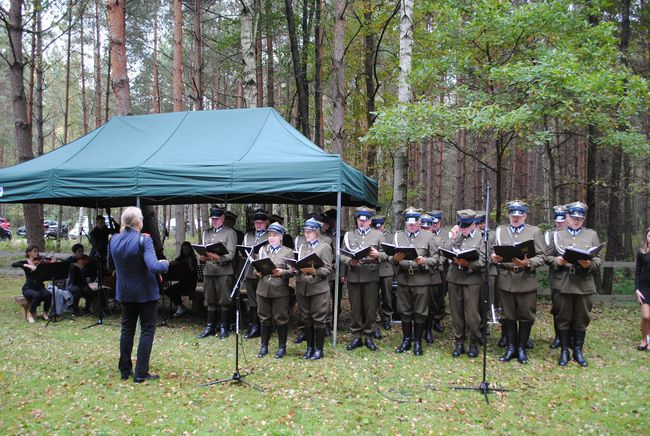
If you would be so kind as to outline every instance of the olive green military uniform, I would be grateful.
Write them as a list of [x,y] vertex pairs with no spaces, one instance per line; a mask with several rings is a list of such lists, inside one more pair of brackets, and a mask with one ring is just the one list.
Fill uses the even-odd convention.
[[438,267],[440,263],[437,244],[431,233],[419,229],[414,235],[404,231],[396,232],[393,242],[397,246],[415,247],[418,255],[426,258],[424,265],[419,265],[413,260],[401,260],[398,265],[397,281],[398,285],[397,294],[397,308],[401,315],[402,323],[415,322],[416,326],[421,324],[423,329],[427,318],[429,302],[429,287],[432,281],[432,270]]
[[[445,302],[446,288],[446,269],[447,262],[441,259],[441,264],[439,267],[432,270],[432,275],[431,296],[429,310],[433,321],[440,323],[446,315],[446,306]],[[443,228],[441,228],[436,232],[432,232],[438,246],[443,247],[449,242],[449,232]]]
[[230,294],[232,290],[232,278],[234,273],[233,260],[235,256],[237,241],[237,236],[234,230],[223,226],[219,229],[210,228],[204,231],[202,235],[203,245],[207,245],[220,242],[226,247],[228,253],[220,257],[219,261],[207,261],[203,269],[204,281],[204,298],[209,310],[216,310],[217,305],[227,310],[231,305]]
[[450,249],[467,250],[475,249],[479,251],[479,259],[470,262],[467,269],[455,264],[450,264],[447,274],[447,280],[454,338],[457,343],[463,343],[468,335],[471,343],[476,344],[480,338],[480,317],[479,310],[480,288],[483,279],[482,272],[486,265],[486,254],[480,231],[475,230],[467,236],[460,234],[454,239],[448,242],[446,248]]
[[[367,257],[359,261],[358,266],[351,266],[351,257],[341,256],[341,262],[346,266],[346,280],[350,304],[351,316],[350,331],[354,338],[360,338],[362,334],[368,336],[373,335],[375,327],[379,290],[379,262],[389,259],[384,252],[380,251],[378,259],[374,259]],[[380,249],[380,245],[384,240],[383,232],[370,228],[363,231],[358,229],[346,232],[344,239],[344,248],[349,251],[356,251],[371,246]]]
[[552,272],[549,276],[551,288],[557,290],[557,302],[558,306],[557,317],[559,330],[569,330],[586,331],[591,319],[592,296],[597,291],[593,274],[600,267],[601,261],[598,256],[593,258],[588,269],[583,268],[579,265],[558,265],[557,258],[561,256],[567,247],[573,247],[584,250],[599,245],[599,239],[596,232],[587,228],[582,228],[577,235],[573,235],[566,229],[554,232],[553,243],[548,246],[546,252],[546,259]]
[[[395,274],[395,267],[393,263],[388,260],[386,256],[386,260],[380,261],[378,266],[379,274],[379,300],[377,310],[376,322],[389,323],[392,321],[394,309],[393,308],[393,285]],[[383,235],[385,241],[390,242],[394,240],[394,234],[388,232],[384,232]]]
[[326,325],[330,300],[328,277],[332,268],[333,255],[331,247],[328,243],[319,240],[315,246],[308,242],[303,243],[298,250],[299,254],[297,258],[301,259],[312,253],[316,253],[323,262],[324,266],[316,270],[315,274],[309,275],[298,273],[296,283],[296,294],[301,315],[302,321],[307,328],[324,328]]
[[274,263],[277,268],[284,270],[282,277],[273,277],[270,275],[259,278],[257,288],[257,305],[258,314],[261,324],[270,326],[272,322],[277,326],[286,326],[289,320],[289,306],[291,289],[289,285],[289,278],[293,276],[286,264],[284,258],[293,258],[294,254],[292,249],[282,246],[274,251],[268,244],[260,249],[258,258],[268,258]]
[[520,231],[513,231],[510,225],[499,226],[495,232],[495,245],[513,245],[533,239],[535,247],[535,256],[528,258],[529,264],[527,268],[518,268],[511,262],[503,262],[497,265],[498,275],[496,279],[496,286],[500,293],[503,319],[509,321],[526,321],[531,323],[535,322],[536,308],[537,287],[536,268],[545,265],[544,245],[540,229],[534,226],[526,224]]

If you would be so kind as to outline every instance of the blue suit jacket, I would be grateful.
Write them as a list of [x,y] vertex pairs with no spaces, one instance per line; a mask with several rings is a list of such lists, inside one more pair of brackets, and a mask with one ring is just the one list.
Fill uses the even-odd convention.
[[144,253],[140,251],[139,242],[140,232],[126,228],[119,234],[113,236],[109,244],[109,257],[116,269],[116,300],[123,302],[144,302],[155,301],[160,298],[159,287],[156,274],[166,272],[168,268],[168,263],[157,260],[153,246],[153,240],[149,237],[144,237]]

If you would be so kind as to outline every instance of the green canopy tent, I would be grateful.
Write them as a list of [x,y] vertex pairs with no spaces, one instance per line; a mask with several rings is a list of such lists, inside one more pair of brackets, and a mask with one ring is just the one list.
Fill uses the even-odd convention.
[[135,204],[137,199],[143,204],[236,203],[263,203],[336,204],[340,192],[342,205],[377,205],[377,183],[343,162],[340,156],[324,152],[286,122],[273,108],[253,109],[183,112],[113,118],[103,126],[71,143],[30,161],[0,170],[0,202],[57,204],[91,207],[113,207]]
[[[101,127],[71,143],[30,161],[0,170],[0,202],[15,203],[41,203],[91,207],[113,207],[137,204],[247,203],[311,204],[345,206],[366,205],[375,207],[378,203],[377,182],[343,162],[341,156],[326,153],[286,122],[273,108],[183,112],[122,117],[115,117]],[[340,238],[336,238],[336,271],[338,277],[340,258]],[[336,315],[333,342],[336,346]],[[334,296],[338,300],[338,279]],[[336,225],[340,230],[340,213]]]

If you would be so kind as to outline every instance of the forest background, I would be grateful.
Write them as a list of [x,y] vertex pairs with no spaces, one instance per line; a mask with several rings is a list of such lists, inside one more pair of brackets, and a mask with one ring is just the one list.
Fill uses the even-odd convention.
[[[503,222],[505,201],[515,198],[527,200],[531,207],[529,222],[548,226],[553,206],[581,199],[589,205],[587,222],[607,243],[606,260],[630,259],[649,220],[650,132],[650,10],[647,1],[518,1],[488,0],[479,1],[283,0],[129,0],[0,0],[0,17],[6,30],[0,36],[0,168],[34,158],[90,132],[112,116],[174,111],[272,106],[316,144],[333,153],[340,153],[346,161],[379,181],[381,209],[398,228],[398,213],[407,206],[442,210],[448,224],[453,224],[454,210],[468,208],[483,209],[486,182],[492,185],[493,220]],[[28,241],[43,246],[42,218],[74,223],[81,213],[78,209],[46,205],[0,205],[0,216],[9,218],[14,228],[26,224]],[[167,228],[174,216],[176,244],[195,237],[206,224],[207,204],[153,207],[147,217]],[[263,206],[290,219],[289,226],[296,233],[301,217],[314,206],[235,205],[241,219],[255,207]],[[605,267],[601,291],[611,293],[614,269]],[[345,210],[343,221],[347,227],[350,212]]]

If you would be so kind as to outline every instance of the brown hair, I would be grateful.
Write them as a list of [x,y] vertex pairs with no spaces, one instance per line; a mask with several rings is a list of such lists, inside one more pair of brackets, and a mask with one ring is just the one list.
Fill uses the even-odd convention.
[[38,246],[36,245],[30,245],[26,248],[25,253],[25,257],[29,257],[29,253],[34,249],[38,249]]
[[648,227],[644,232],[643,241],[640,250],[641,253],[646,254],[650,251],[650,245],[647,240],[648,233],[650,233],[650,227]]

